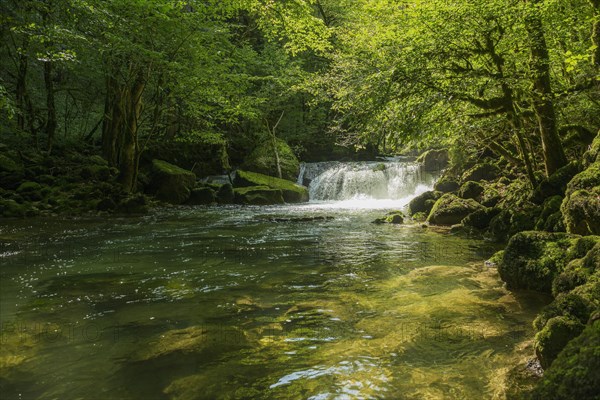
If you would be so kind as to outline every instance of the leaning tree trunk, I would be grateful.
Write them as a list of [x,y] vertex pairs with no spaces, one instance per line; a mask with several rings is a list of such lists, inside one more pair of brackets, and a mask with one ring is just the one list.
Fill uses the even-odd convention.
[[[526,27],[528,34],[533,77],[534,93],[533,106],[537,117],[541,140],[546,173],[548,177],[561,167],[567,164],[567,160],[558,132],[557,124],[550,78],[550,61],[541,18],[535,9],[526,15]],[[529,3],[536,7],[542,0],[529,0]]]

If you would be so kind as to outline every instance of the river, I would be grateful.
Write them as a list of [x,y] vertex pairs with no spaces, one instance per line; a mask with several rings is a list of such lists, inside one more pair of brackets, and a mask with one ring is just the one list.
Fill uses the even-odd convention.
[[401,209],[413,195],[431,188],[435,178],[407,161],[387,161],[383,163],[335,163],[306,165],[300,178],[310,183],[312,202],[303,205],[261,206],[169,207],[142,217],[71,218],[43,218],[2,222],[0,234],[0,390],[4,399],[489,399],[502,398],[507,370],[523,357],[522,343],[532,336],[531,323],[543,300],[532,296],[516,297],[504,289],[496,271],[483,263],[498,247],[486,241],[455,236],[444,229],[424,228],[420,224],[378,225],[370,223],[390,209]]

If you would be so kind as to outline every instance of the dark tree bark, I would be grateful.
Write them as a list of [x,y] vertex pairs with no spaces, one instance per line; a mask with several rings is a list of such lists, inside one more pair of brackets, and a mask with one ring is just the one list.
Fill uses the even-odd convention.
[[28,66],[28,57],[24,54],[20,54],[18,68],[15,93],[16,97],[16,105],[18,109],[17,120],[17,125],[20,131],[25,130],[26,120],[26,96],[27,98],[26,82]]
[[51,152],[54,141],[57,124],[55,100],[55,92],[53,80],[53,65],[52,61],[46,61],[44,64],[44,78],[46,90],[46,102],[47,112],[46,127],[47,143],[46,147],[49,154]]
[[122,92],[114,75],[110,75],[106,77],[106,92],[104,112],[104,117],[102,133],[102,151],[104,156],[112,167],[117,167],[119,162],[120,143],[119,143],[122,120],[122,109],[121,102]]
[[592,61],[594,65],[598,68],[600,68],[600,0],[589,0],[594,10],[595,21],[593,25],[591,39],[592,39],[592,43],[595,47],[593,54]]
[[[534,11],[530,11],[526,18],[526,28],[528,33],[534,89],[533,96],[533,106],[537,117],[542,146],[546,175],[549,176],[568,162],[558,133],[557,123],[550,77],[549,53],[540,16]],[[539,4],[541,0],[528,0],[533,5]]]

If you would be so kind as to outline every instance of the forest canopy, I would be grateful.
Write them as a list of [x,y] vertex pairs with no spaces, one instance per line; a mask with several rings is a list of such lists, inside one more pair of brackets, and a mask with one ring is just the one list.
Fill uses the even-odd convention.
[[174,141],[226,141],[232,161],[242,162],[250,148],[269,137],[270,129],[279,121],[277,132],[302,160],[320,159],[340,145],[355,149],[370,148],[381,154],[395,154],[441,144],[454,144],[456,159],[486,147],[527,173],[532,184],[539,180],[538,170],[549,176],[569,161],[573,142],[585,147],[600,127],[599,91],[600,45],[600,2],[596,0],[491,0],[487,1],[289,0],[166,1],[162,0],[6,0],[0,6],[2,29],[0,99],[2,134],[13,133],[49,153],[57,142],[101,146],[103,156],[120,171],[119,179],[125,190],[134,191],[140,156],[150,144]]

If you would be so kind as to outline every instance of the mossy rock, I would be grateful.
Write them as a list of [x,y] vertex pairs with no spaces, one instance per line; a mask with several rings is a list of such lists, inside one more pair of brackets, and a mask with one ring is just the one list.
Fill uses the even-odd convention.
[[472,181],[466,181],[460,188],[458,194],[460,198],[467,199],[477,199],[484,191],[484,187],[480,183]]
[[510,289],[531,289],[551,294],[553,280],[561,273],[570,260],[567,255],[568,249],[573,245],[577,237],[564,233],[554,233],[531,231],[516,233],[509,241],[498,269],[500,276]]
[[386,214],[386,216],[377,219],[373,221],[373,223],[380,224],[388,223],[389,224],[403,224],[404,222],[404,214],[400,211],[391,211]]
[[485,187],[483,192],[480,197],[480,203],[486,207],[494,207],[498,204],[501,199],[500,192],[499,194],[498,190],[492,187]]
[[149,209],[148,204],[148,199],[142,193],[138,193],[129,196],[120,201],[117,207],[117,212],[127,214],[144,214],[148,213]]
[[0,199],[0,216],[7,218],[15,218],[26,217],[28,209],[26,205],[17,203],[15,200],[9,199]]
[[[244,161],[243,168],[247,170],[275,177],[278,173],[272,140],[268,139],[260,143],[250,154]],[[287,143],[282,139],[277,138],[276,142],[280,163],[282,178],[288,180],[295,180],[298,175],[300,167],[299,161]]]
[[238,170],[234,180],[234,186],[237,188],[256,186],[266,186],[272,189],[279,190],[283,195],[283,199],[288,203],[294,203],[307,202],[309,199],[308,189],[306,187],[298,185],[293,182],[253,172]]
[[460,223],[462,220],[470,214],[478,210],[483,209],[483,206],[471,199],[462,199],[452,194],[444,194],[441,198],[437,200],[431,211],[427,220],[429,223],[439,225],[452,225]]
[[80,176],[85,180],[95,180],[104,182],[108,181],[111,177],[111,169],[106,165],[99,165],[96,164],[92,165],[85,166],[81,169]]
[[600,163],[600,129],[591,144],[588,151],[583,155],[583,167],[586,168],[594,163]]
[[160,200],[173,204],[183,204],[189,199],[192,189],[195,185],[196,181],[196,174],[178,167],[165,161],[159,160],[152,160],[151,181],[149,187],[150,193],[155,195]]
[[373,167],[372,171],[375,172],[382,172],[386,170],[386,165],[382,163],[378,164],[374,167]]
[[411,217],[414,221],[421,222],[425,222],[428,216],[428,213],[422,212],[418,212],[413,214],[412,213]]
[[575,191],[584,189],[588,190],[600,187],[600,162],[595,162],[581,172],[574,176],[572,180],[568,182],[565,194],[568,196]]
[[557,223],[553,219],[552,224],[547,224],[548,219],[554,214],[560,213],[560,209],[563,199],[560,195],[555,195],[545,200],[542,206],[542,211],[537,220],[535,226],[535,230],[544,230],[553,231],[548,229],[543,229],[548,225],[552,225]]
[[445,178],[443,177],[435,183],[434,188],[437,191],[444,193],[450,193],[455,192],[459,190],[460,186],[458,182],[450,178]]
[[544,369],[548,369],[559,354],[571,340],[578,337],[586,326],[576,319],[564,316],[559,316],[550,319],[541,331],[536,334],[534,347],[536,355]]
[[234,192],[233,188],[231,184],[227,183],[228,184],[221,185],[217,192],[217,200],[219,204],[230,204],[234,202],[235,195]]
[[267,186],[249,186],[251,187],[234,188],[234,201],[236,204],[255,205],[262,205],[283,204],[284,202],[282,191],[278,189],[274,189]]
[[567,186],[574,176],[578,174],[581,170],[581,166],[579,162],[574,161],[557,170],[556,172],[549,177],[545,178],[538,184],[533,193],[533,200],[538,203],[540,203],[554,196],[564,196]]
[[425,152],[418,157],[416,161],[422,164],[423,169],[426,171],[440,171],[448,166],[449,158],[449,152],[445,149],[433,149]]
[[535,218],[537,214],[537,210],[532,210],[514,211],[506,209],[503,209],[499,214],[492,218],[489,225],[489,231],[491,235],[496,241],[505,242],[516,233],[534,229],[535,225]]
[[496,267],[499,266],[502,261],[504,254],[504,250],[501,250],[493,254],[489,259],[485,261],[485,264],[492,267]]
[[412,199],[409,203],[408,208],[409,215],[413,215],[417,213],[425,213],[427,216],[433,207],[435,201],[441,197],[441,192],[427,191]]
[[600,186],[588,191],[584,189],[570,193],[563,201],[561,206],[561,210],[564,220],[564,224],[567,232],[582,235],[600,235]]
[[558,400],[598,400],[600,391],[600,380],[599,376],[600,366],[600,317],[587,325],[581,334],[569,342],[559,354],[551,365],[545,372],[544,376],[531,395],[531,400],[545,400],[549,399]]
[[497,178],[501,172],[498,166],[494,164],[486,162],[487,163],[481,163],[476,165],[464,172],[461,179],[463,182],[472,181],[478,182],[484,180],[491,181]]
[[496,208],[482,208],[477,210],[470,214],[462,220],[462,224],[467,227],[474,228],[482,230],[487,228],[490,224],[491,220],[501,212],[501,210]]
[[195,188],[191,190],[190,198],[188,200],[186,204],[191,205],[209,205],[217,202],[217,197],[215,191],[209,187],[203,187],[199,188]]

